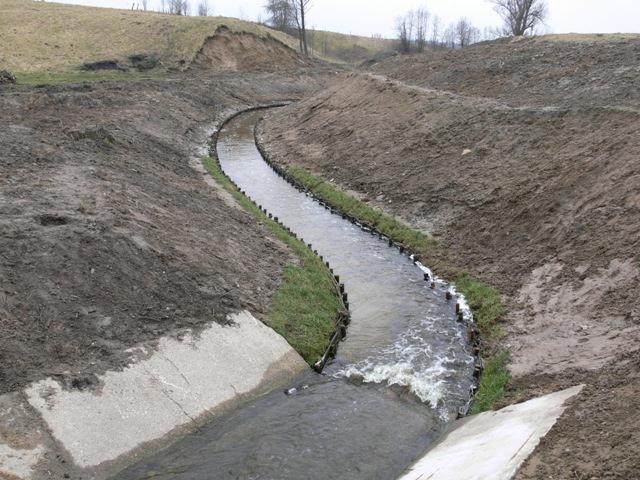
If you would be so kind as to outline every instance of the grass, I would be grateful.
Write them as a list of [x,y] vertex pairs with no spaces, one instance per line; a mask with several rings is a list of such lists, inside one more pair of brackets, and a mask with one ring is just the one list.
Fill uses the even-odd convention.
[[487,284],[473,279],[466,273],[462,273],[456,277],[454,282],[458,291],[465,296],[474,314],[474,318],[485,339],[492,340],[499,340],[503,334],[497,322],[504,310],[499,293],[495,288]]
[[[465,296],[473,312],[475,320],[481,333],[484,347],[482,353],[485,358],[485,369],[482,374],[472,413],[478,413],[490,409],[502,395],[510,380],[510,375],[506,367],[509,352],[505,351],[491,355],[503,334],[498,322],[504,311],[499,292],[490,285],[474,279],[466,273],[459,273],[454,280],[457,290]],[[361,221],[374,226],[385,235],[425,258],[429,257],[430,250],[436,246],[436,242],[423,233],[404,224],[392,217],[372,207],[298,166],[290,166],[287,170],[290,175],[316,195],[335,207]]]
[[600,33],[580,34],[576,33],[568,33],[566,34],[551,34],[532,37],[537,41],[547,41],[570,42],[600,42],[615,41],[638,40],[640,39],[640,34],[636,33],[608,33],[604,34]]
[[234,197],[238,204],[254,216],[256,220],[261,222],[280,240],[291,248],[299,258],[301,265],[289,265],[285,267],[282,283],[274,296],[266,318],[265,323],[285,338],[288,342],[311,366],[323,355],[329,344],[330,338],[336,327],[335,321],[342,308],[331,274],[324,263],[300,241],[291,235],[274,221],[270,219],[244,195],[238,191],[224,175],[212,158],[205,157],[201,160],[206,169],[219,184]]
[[297,45],[296,40],[284,33],[273,31],[254,23],[226,17],[188,17],[149,12],[101,8],[24,0],[0,0],[0,68],[22,73],[41,72],[65,73],[77,69],[81,64],[103,60],[122,60],[133,54],[143,53],[157,55],[164,68],[176,68],[191,62],[207,37],[213,35],[218,26],[225,25],[233,31],[251,32],[263,37],[270,35],[293,47]]
[[41,72],[19,72],[15,73],[17,82],[19,84],[35,85],[42,84],[55,85],[71,83],[79,83],[103,81],[137,81],[163,78],[164,74],[157,71],[151,72],[143,72],[131,71],[127,72],[115,71],[99,71],[95,72],[89,71],[72,71],[63,73]]
[[[474,318],[480,330],[484,343],[492,347],[497,344],[504,334],[498,323],[499,318],[505,312],[498,291],[490,285],[473,279],[466,272],[456,276],[455,283],[457,290],[465,296],[474,314]],[[509,357],[509,351],[505,350],[493,355],[489,355],[485,347],[485,368],[481,376],[477,394],[471,411],[472,415],[478,413],[492,409],[495,404],[502,396],[511,378],[507,365]]]
[[342,211],[372,226],[389,237],[402,244],[409,249],[419,254],[424,255],[435,245],[435,241],[421,232],[411,228],[389,215],[385,214],[337,188],[333,185],[312,174],[301,167],[291,166],[287,170],[296,180],[307,187],[315,194]]
[[505,389],[511,378],[510,374],[506,366],[509,358],[509,351],[502,351],[486,361],[484,370],[480,378],[479,387],[470,414],[476,414],[492,409],[496,402],[503,396]]
[[[163,69],[180,68],[190,64],[207,37],[213,35],[219,26],[224,25],[236,32],[250,32],[262,37],[272,36],[295,49],[299,46],[297,39],[285,33],[273,30],[255,23],[227,17],[215,16],[208,17],[180,16],[151,12],[106,8],[102,8],[27,0],[0,0],[0,69],[7,69],[23,76],[43,72],[54,75],[76,71],[81,64],[105,60],[114,60],[122,62],[132,54],[146,54],[156,56],[160,61]],[[323,56],[330,60],[331,54],[354,55],[372,55],[385,48],[389,40],[361,37],[318,31],[310,34],[317,45],[316,51],[321,57],[323,49],[328,54]],[[61,78],[53,79],[60,84]]]
[[358,36],[320,30],[314,30],[312,29],[308,31],[308,42],[315,53],[324,58],[332,59],[347,63],[359,63],[373,57],[378,54],[385,52],[394,51],[397,41],[390,39]]

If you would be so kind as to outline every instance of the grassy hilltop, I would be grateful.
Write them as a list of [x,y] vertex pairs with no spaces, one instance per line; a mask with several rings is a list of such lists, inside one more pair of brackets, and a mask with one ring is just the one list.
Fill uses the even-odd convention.
[[[112,9],[19,0],[0,0],[0,68],[11,70],[21,78],[43,77],[78,71],[82,64],[105,60],[122,61],[135,54],[152,55],[157,58],[162,69],[183,67],[191,62],[207,37],[212,35],[220,25],[224,25],[236,32],[249,32],[262,37],[271,36],[292,47],[297,49],[297,39],[291,36],[251,22],[225,17],[187,17],[149,12]],[[312,35],[318,55],[325,53],[328,60],[334,53],[343,61],[348,60],[357,61],[388,48],[390,41],[313,30]],[[111,72],[110,76],[119,77],[123,73]]]

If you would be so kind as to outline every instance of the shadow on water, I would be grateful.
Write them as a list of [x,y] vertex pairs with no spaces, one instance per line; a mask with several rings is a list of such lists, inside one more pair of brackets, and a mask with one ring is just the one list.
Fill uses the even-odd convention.
[[227,124],[219,134],[218,154],[222,168],[250,196],[294,231],[329,261],[348,291],[352,319],[345,341],[341,343],[335,361],[327,366],[322,376],[309,371],[295,381],[296,393],[288,396],[282,391],[274,391],[218,418],[164,450],[145,459],[115,477],[119,479],[161,478],[167,479],[388,479],[396,477],[440,435],[459,407],[467,401],[473,373],[473,359],[469,352],[464,326],[455,321],[454,304],[445,300],[442,286],[432,291],[423,280],[423,272],[407,258],[381,240],[333,214],[280,178],[264,161],[254,144],[253,129],[261,114],[254,112],[241,115]]

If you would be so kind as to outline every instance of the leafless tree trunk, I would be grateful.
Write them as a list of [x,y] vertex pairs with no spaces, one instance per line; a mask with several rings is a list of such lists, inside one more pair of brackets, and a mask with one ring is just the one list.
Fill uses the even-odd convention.
[[479,35],[479,30],[470,23],[466,18],[462,17],[456,24],[454,28],[455,33],[455,37],[459,46],[463,48],[469,45],[478,41]]
[[168,0],[168,13],[176,15],[182,15],[183,5],[183,0]]
[[414,22],[414,12],[411,11],[403,16],[398,18],[396,22],[396,30],[399,42],[399,51],[402,53],[409,53],[411,50],[411,43],[413,38]]
[[265,6],[268,17],[267,21],[269,25],[278,30],[282,31],[289,32],[296,27],[295,22],[295,7],[290,0],[269,0]]
[[456,48],[456,41],[457,37],[456,30],[456,24],[450,24],[444,31],[442,36],[442,40],[441,42],[444,47],[452,48]]
[[547,16],[547,6],[545,0],[490,0],[494,5],[495,10],[503,18],[505,33],[510,35],[519,36],[534,32],[536,27],[544,23]]
[[147,11],[148,4],[148,0],[141,0],[143,10],[146,11]]
[[439,17],[435,14],[432,21],[431,44],[434,48],[440,46],[441,25],[441,21]]
[[427,9],[422,7],[417,9],[414,13],[415,29],[415,40],[416,50],[419,52],[423,52],[426,46],[427,42],[427,35],[428,31],[430,14],[428,13]]
[[210,12],[210,8],[208,2],[208,0],[200,0],[200,1],[197,8],[198,16],[204,16],[204,17],[208,16]]
[[306,27],[306,20],[308,12],[311,7],[312,0],[290,0],[295,12],[295,20],[298,31],[301,52],[308,56],[308,47]]

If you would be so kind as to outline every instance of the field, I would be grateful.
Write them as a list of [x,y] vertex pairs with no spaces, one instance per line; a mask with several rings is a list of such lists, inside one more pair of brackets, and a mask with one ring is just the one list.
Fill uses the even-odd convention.
[[98,8],[20,0],[0,0],[0,66],[18,73],[37,72],[63,72],[76,69],[84,63],[106,60],[125,60],[133,54],[149,54],[157,56],[163,68],[180,68],[190,63],[208,36],[212,36],[219,26],[224,25],[234,31],[246,31],[262,36],[270,35],[292,46],[296,45],[289,36],[265,28],[253,23],[225,17],[186,17],[147,12]]
[[358,36],[319,30],[310,30],[308,34],[309,38],[309,43],[315,54],[323,58],[346,63],[359,63],[382,53],[394,51],[395,47],[395,41],[390,39]]
[[[235,32],[250,32],[262,38],[272,37],[295,49],[298,45],[297,38],[251,22],[225,17],[187,17],[149,12],[98,8],[21,0],[0,0],[0,69],[7,69],[15,73],[20,81],[26,83],[58,83],[96,79],[112,79],[141,78],[130,59],[134,55],[145,55],[158,61],[156,71],[183,69],[190,64],[208,37],[213,35],[218,27],[223,25]],[[390,41],[313,30],[309,35],[315,54],[330,61],[347,62],[358,62],[389,47]],[[113,59],[128,70],[105,73],[78,72],[83,64]]]

